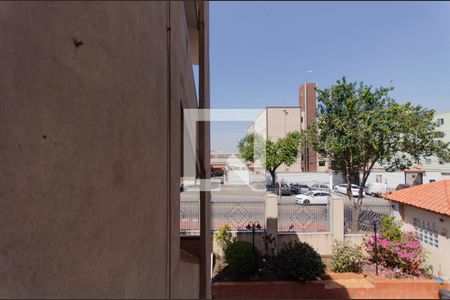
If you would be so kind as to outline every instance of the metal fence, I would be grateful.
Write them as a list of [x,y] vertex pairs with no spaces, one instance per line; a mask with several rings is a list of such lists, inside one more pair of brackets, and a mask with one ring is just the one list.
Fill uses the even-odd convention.
[[187,200],[189,201],[180,201],[180,231],[184,233],[188,233],[189,232],[194,233],[200,230],[200,201]]
[[[211,202],[211,230],[215,230],[227,224],[232,230],[245,230],[249,222],[258,222],[265,229],[265,202],[263,201],[236,202],[228,201],[219,202]],[[198,234],[200,223],[200,202],[193,200],[182,200],[180,203],[180,231],[184,234]]]
[[265,201],[250,201],[228,202],[220,202],[211,202],[211,208],[212,212],[211,227],[212,230],[216,230],[224,225],[228,225],[233,230],[245,230],[249,222],[258,222],[265,229]]
[[344,209],[344,233],[360,233],[369,232],[373,231],[373,226],[374,222],[381,222],[381,219],[385,216],[389,216],[391,213],[391,207],[389,203],[384,204],[364,205],[357,211],[358,215],[357,222],[357,231],[353,230],[352,222],[353,216],[353,204],[345,204]]
[[288,204],[278,204],[278,232],[329,232],[329,205],[310,205]]

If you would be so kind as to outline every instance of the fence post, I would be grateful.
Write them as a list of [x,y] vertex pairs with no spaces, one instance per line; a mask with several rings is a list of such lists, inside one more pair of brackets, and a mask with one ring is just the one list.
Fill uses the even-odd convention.
[[[278,225],[278,196],[273,194],[273,195],[270,194],[266,196],[265,206],[266,230],[267,235],[273,235],[271,236],[275,238],[275,245],[277,245]],[[275,252],[277,248],[278,247],[275,247]]]
[[334,239],[339,241],[343,241],[344,239],[344,199],[340,198],[332,198],[330,207],[331,207],[330,215],[331,221],[331,230],[333,234]]

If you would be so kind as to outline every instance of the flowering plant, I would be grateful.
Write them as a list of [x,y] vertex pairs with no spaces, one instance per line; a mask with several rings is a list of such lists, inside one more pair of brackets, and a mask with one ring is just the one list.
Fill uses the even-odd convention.
[[375,257],[375,237],[372,233],[364,242],[365,248],[370,256],[370,259],[373,263],[378,257],[378,262],[384,266],[390,268],[399,269],[406,274],[418,276],[424,273],[426,253],[416,234],[411,232],[402,233],[402,238],[400,242],[392,242],[381,234],[378,234],[376,239],[377,243],[377,257]]

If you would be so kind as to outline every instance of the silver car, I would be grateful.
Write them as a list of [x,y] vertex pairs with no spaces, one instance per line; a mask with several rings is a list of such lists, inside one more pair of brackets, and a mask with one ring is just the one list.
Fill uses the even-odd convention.
[[329,186],[325,184],[313,184],[311,185],[310,186],[310,190],[315,191],[324,191],[329,192],[330,190]]

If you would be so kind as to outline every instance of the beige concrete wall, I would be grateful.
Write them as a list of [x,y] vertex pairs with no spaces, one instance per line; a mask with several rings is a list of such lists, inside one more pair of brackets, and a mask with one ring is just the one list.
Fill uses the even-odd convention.
[[364,238],[368,235],[360,234],[345,234],[344,236],[344,240],[352,243],[356,245],[362,245],[364,240]]
[[278,234],[278,250],[282,247],[284,242],[289,242],[289,240],[296,240],[308,243],[310,245],[321,255],[331,255],[331,250],[334,239],[333,233],[324,233],[294,233]]
[[288,133],[292,131],[300,131],[300,107],[267,107],[267,116],[268,128],[267,126],[268,137],[274,141],[275,141],[283,137]]
[[[267,135],[273,142],[283,137],[288,133],[294,131],[301,131],[300,114],[300,107],[267,107]],[[289,167],[283,164],[279,168],[278,166],[277,172],[301,172],[301,154],[300,152],[297,161]]]
[[258,134],[265,138],[267,138],[267,109],[264,109],[250,126],[247,130],[247,133],[253,133]]
[[438,234],[438,241],[439,245],[438,248],[424,244],[424,248],[429,252],[427,263],[432,265],[434,275],[450,277],[450,261],[449,257],[450,249],[450,217],[441,215],[428,211],[405,205],[401,205],[400,212],[404,225],[404,230],[409,231],[415,231],[413,223],[413,219],[416,218],[432,224],[434,223]]
[[87,298],[163,298],[183,295],[196,296],[198,292],[198,267],[179,261],[179,202],[180,149],[176,147],[179,139],[179,123],[175,122],[181,113],[181,103],[190,104],[195,102],[191,64],[187,58],[187,39],[182,3],[148,2],[53,2],[14,3],[1,2],[0,7],[0,37],[2,44],[0,51],[0,129],[0,156],[1,162],[0,191],[2,206],[0,213],[0,297],[47,298],[58,297]]
[[[292,232],[288,233],[278,233],[277,238],[277,252],[282,248],[284,242],[295,241],[300,241],[305,242],[309,244],[321,255],[331,255],[331,250],[334,239],[333,233],[322,232],[316,233],[301,233]],[[255,235],[255,246],[261,254],[266,254],[265,247],[263,240],[264,232],[256,232]],[[252,236],[251,232],[242,231],[244,232],[232,232],[232,235],[235,240],[240,240],[247,241],[252,243]],[[221,256],[223,255],[223,251],[214,239],[213,244],[213,252]]]

